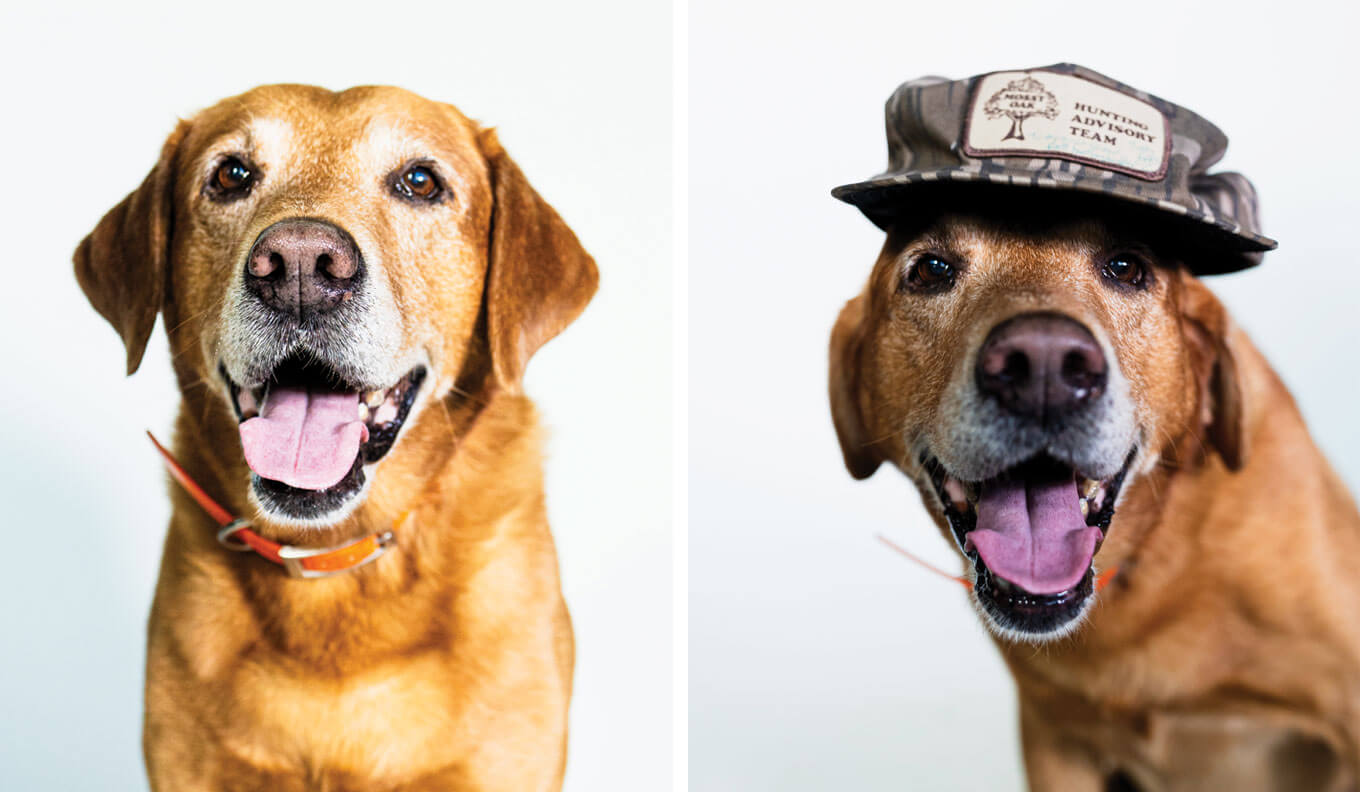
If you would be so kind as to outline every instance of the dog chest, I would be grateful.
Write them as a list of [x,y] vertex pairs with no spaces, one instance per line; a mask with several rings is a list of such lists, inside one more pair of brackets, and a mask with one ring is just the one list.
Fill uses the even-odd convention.
[[356,776],[397,780],[419,769],[435,767],[458,760],[451,752],[464,741],[457,738],[466,728],[466,712],[449,686],[448,660],[442,653],[430,652],[423,657],[379,666],[346,679],[327,680],[260,665],[237,676],[230,719],[234,724],[231,751],[262,765],[332,768]]
[[1337,790],[1353,788],[1355,776],[1321,726],[1298,722],[1295,716],[1283,716],[1177,712],[1148,714],[1134,719],[1133,725],[1123,723],[1088,732],[1096,741],[1095,749],[1103,775],[1113,778],[1120,776],[1134,788],[1148,792],[1211,789],[1229,789],[1239,792],[1298,790]]

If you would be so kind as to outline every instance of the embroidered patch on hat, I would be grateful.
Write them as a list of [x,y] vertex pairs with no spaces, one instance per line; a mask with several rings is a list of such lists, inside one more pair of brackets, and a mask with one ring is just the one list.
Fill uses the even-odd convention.
[[965,123],[964,152],[972,157],[1025,156],[1062,159],[1091,165],[1148,180],[1159,180],[1165,175],[1170,155],[1169,121],[1149,102],[1080,77],[1041,70],[1017,72],[993,72],[978,79]]

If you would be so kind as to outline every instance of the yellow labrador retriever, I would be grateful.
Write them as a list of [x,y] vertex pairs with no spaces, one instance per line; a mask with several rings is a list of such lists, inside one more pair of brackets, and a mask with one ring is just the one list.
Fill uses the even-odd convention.
[[[1180,236],[1092,198],[1020,198],[1013,187],[995,193],[967,192],[895,219],[864,291],[844,307],[831,338],[830,398],[846,465],[860,479],[889,462],[912,479],[945,539],[959,551],[976,606],[1017,680],[1027,778],[1035,790],[1354,790],[1360,775],[1360,587],[1351,565],[1360,555],[1360,516],[1351,497],[1315,446],[1288,391],[1210,291],[1187,270],[1200,253]],[[1099,593],[1095,581],[1113,575]]]
[[519,387],[529,357],[581,313],[596,288],[596,267],[558,215],[535,192],[495,137],[453,108],[394,88],[323,89],[281,84],[228,99],[177,125],[145,183],[104,217],[75,253],[76,275],[93,305],[124,338],[129,374],[137,368],[157,313],[163,316],[183,397],[172,448],[190,479],[237,521],[224,527],[178,486],[149,628],[144,746],[154,790],[555,790],[562,782],[574,646],[545,512],[535,411]]

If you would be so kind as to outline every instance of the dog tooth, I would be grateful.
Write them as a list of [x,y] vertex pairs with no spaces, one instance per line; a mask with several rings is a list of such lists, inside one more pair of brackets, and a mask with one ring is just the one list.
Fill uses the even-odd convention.
[[951,477],[947,477],[944,483],[944,487],[955,507],[961,510],[967,505],[967,497],[962,483],[956,479]]
[[373,390],[363,393],[363,401],[369,408],[376,408],[383,403],[387,395],[385,390]]
[[1080,501],[1080,509],[1083,517],[1088,517],[1090,512],[1091,507],[1089,501],[1082,499]]
[[373,419],[374,423],[379,424],[387,423],[395,419],[397,415],[397,408],[395,404],[391,402],[383,402],[373,414]]
[[358,405],[358,420],[366,423],[370,416],[370,410],[367,404],[360,402]]
[[1089,498],[1100,488],[1100,482],[1092,479],[1085,479],[1082,485],[1081,490],[1082,497]]

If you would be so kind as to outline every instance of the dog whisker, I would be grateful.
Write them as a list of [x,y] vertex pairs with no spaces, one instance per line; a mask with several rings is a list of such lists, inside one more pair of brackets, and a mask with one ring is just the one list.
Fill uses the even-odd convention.
[[211,309],[207,309],[198,313],[185,318],[175,325],[166,329],[167,335],[171,335],[178,331],[191,321],[201,321],[213,313]]

